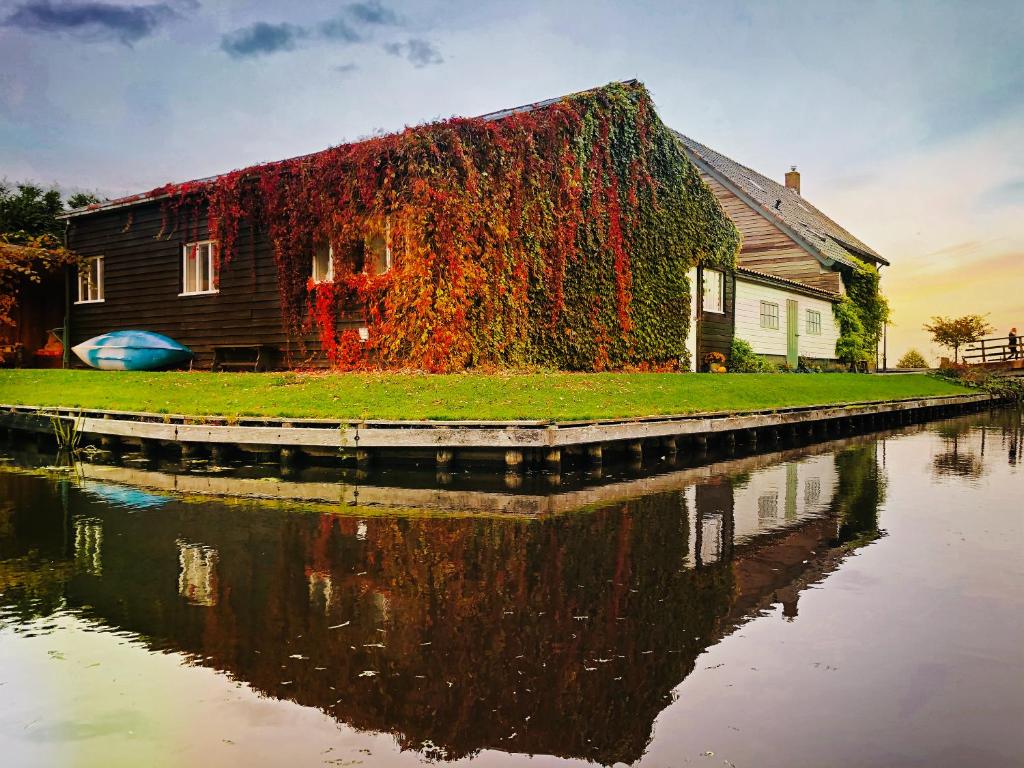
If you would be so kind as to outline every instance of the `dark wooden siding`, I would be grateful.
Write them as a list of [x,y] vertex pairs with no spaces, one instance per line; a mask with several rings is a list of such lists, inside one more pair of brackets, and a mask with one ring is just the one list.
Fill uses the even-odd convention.
[[705,355],[711,352],[719,352],[728,357],[734,333],[735,319],[735,274],[726,272],[724,279],[724,313],[703,312],[703,269],[698,269],[698,290],[696,300],[702,303],[698,313],[697,342],[698,350],[697,371],[705,368],[703,361]]
[[[219,294],[182,296],[182,250],[185,243],[207,238],[205,222],[196,228],[162,233],[161,204],[153,203],[88,215],[71,221],[69,246],[83,256],[104,256],[104,303],[72,305],[71,337],[73,345],[107,331],[138,328],[162,333],[190,347],[196,354],[194,366],[206,368],[212,364],[214,345],[263,344],[278,350],[281,365],[322,366],[327,364],[314,333],[302,339],[289,339],[285,331],[278,292],[277,271],[269,241],[261,232],[253,235],[244,228],[239,232],[237,252],[220,270]],[[357,317],[344,325],[358,325]]]

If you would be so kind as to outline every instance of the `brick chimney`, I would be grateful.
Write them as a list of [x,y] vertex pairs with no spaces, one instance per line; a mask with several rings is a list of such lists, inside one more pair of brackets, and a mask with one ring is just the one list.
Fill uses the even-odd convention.
[[800,174],[797,170],[795,164],[785,175],[785,186],[790,189],[794,190],[798,194],[800,194]]

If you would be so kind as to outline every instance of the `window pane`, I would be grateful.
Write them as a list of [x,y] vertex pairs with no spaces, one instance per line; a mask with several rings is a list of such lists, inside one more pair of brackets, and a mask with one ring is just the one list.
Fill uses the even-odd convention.
[[217,290],[217,263],[215,259],[215,243],[209,243],[206,245],[207,261],[207,286],[206,290],[213,291]]
[[97,257],[94,261],[95,267],[95,271],[93,283],[94,300],[99,300],[103,299],[103,260],[101,257]]
[[333,280],[333,273],[330,246],[326,243],[320,243],[315,246],[313,257],[313,273],[312,275],[314,282],[321,282]]
[[197,285],[196,290],[202,292],[210,290],[210,248],[209,244],[203,244],[197,248]]
[[721,272],[714,270],[704,270],[703,275],[703,307],[704,311],[715,312],[722,312],[724,304],[723,299],[724,277]]
[[191,246],[186,246],[185,257],[184,282],[183,293],[193,293],[197,291],[197,247],[193,245]]
[[376,275],[384,274],[389,269],[389,256],[388,249],[385,237],[379,233],[369,237],[366,241],[366,270],[370,273]]

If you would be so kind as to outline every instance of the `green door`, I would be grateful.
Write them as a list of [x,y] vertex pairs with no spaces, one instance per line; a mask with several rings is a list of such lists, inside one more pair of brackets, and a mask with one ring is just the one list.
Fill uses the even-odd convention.
[[787,362],[791,369],[796,369],[798,365],[798,339],[799,335],[798,330],[798,302],[795,300],[787,300]]

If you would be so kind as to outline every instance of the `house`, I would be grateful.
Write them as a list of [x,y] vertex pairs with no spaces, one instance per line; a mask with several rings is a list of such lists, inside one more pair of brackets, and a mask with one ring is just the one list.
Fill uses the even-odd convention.
[[630,367],[671,370],[690,363],[696,350],[690,321],[696,269],[716,270],[732,277],[740,234],[671,131],[660,120],[643,85],[630,81],[475,118],[456,118],[292,158],[90,206],[66,214],[69,246],[83,257],[68,321],[71,345],[120,328],[148,330],[168,335],[194,350],[196,367],[413,367],[442,372],[483,365],[507,367],[537,365],[578,371]]
[[774,362],[796,368],[800,359],[825,367],[837,366],[836,343],[840,332],[832,307],[847,294],[848,281],[866,265],[876,270],[889,262],[801,196],[800,175],[794,166],[786,175],[783,185],[677,132],[685,151],[742,235],[735,274],[702,268],[696,280],[702,287],[701,311],[695,317],[702,342],[693,359],[700,361],[709,351],[726,353],[733,337],[747,341],[755,352]]

